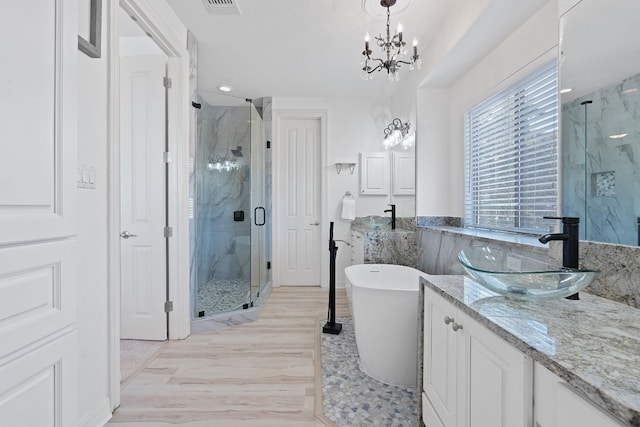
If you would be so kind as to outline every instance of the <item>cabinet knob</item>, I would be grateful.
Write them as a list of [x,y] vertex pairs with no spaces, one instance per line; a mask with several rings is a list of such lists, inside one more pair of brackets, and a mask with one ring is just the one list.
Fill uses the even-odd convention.
[[452,325],[452,328],[454,332],[459,330],[463,329],[463,326],[460,324],[454,322]]
[[454,319],[448,316],[445,316],[444,319],[444,323],[448,325],[449,324],[453,322],[454,320]]

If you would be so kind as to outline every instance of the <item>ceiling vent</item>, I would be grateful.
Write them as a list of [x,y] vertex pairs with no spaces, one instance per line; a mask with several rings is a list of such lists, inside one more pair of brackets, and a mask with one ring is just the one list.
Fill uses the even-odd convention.
[[240,15],[241,12],[235,0],[202,0],[209,14],[214,15]]

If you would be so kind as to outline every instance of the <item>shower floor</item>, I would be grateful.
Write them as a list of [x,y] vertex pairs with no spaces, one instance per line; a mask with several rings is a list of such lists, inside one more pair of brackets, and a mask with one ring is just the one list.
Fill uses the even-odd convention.
[[250,300],[250,281],[247,279],[213,279],[198,288],[196,300],[196,313],[204,312],[204,317],[212,315],[237,310]]

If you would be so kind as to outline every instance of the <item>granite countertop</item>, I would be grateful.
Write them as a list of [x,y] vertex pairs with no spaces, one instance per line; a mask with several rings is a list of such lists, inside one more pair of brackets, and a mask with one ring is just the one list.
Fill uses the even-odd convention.
[[556,374],[595,403],[631,426],[640,426],[640,310],[583,292],[578,301],[564,299],[541,302],[530,302],[511,300],[493,293],[466,276],[427,276],[420,281],[515,347]]

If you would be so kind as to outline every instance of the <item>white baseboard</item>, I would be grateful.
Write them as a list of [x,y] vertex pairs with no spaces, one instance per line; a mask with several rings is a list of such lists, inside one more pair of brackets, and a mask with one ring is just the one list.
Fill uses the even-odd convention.
[[81,419],[77,422],[77,427],[103,427],[111,419],[112,415],[110,408],[110,403],[108,397],[105,397],[103,401]]

